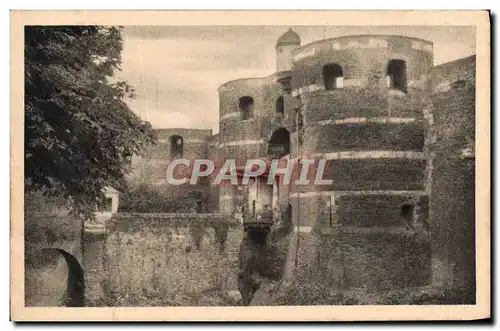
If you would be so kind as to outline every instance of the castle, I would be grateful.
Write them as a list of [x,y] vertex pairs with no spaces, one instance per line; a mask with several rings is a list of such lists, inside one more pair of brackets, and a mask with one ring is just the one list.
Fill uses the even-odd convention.
[[[267,205],[281,211],[285,206],[291,208],[293,230],[291,235],[300,239],[300,244],[291,244],[289,256],[298,256],[294,267],[310,264],[321,251],[340,263],[334,263],[339,286],[367,286],[379,287],[385,284],[425,285],[437,274],[449,280],[450,266],[458,267],[448,255],[435,262],[440,253],[431,255],[431,247],[440,247],[441,252],[451,252],[461,244],[449,239],[473,233],[473,212],[464,207],[462,215],[446,215],[445,200],[462,201],[473,200],[473,191],[452,191],[441,181],[454,182],[454,176],[433,176],[438,169],[447,169],[447,162],[466,162],[474,158],[470,142],[452,145],[461,156],[459,160],[448,157],[454,151],[441,149],[441,155],[433,146],[439,146],[439,139],[454,139],[445,128],[457,113],[446,110],[449,104],[443,101],[436,110],[436,97],[455,92],[467,100],[465,86],[475,86],[475,55],[438,66],[433,66],[433,43],[412,37],[385,35],[361,35],[330,38],[302,45],[300,36],[289,28],[276,42],[276,72],[269,76],[260,78],[243,78],[227,82],[219,87],[219,133],[214,136],[210,130],[186,129],[158,129],[159,144],[152,148],[147,158],[134,163],[136,169],[149,163],[151,170],[146,177],[154,184],[165,185],[165,169],[172,158],[181,157],[190,159],[205,158],[223,161],[229,157],[241,160],[265,158],[295,159],[305,155],[326,159],[325,177],[333,180],[332,186],[267,185],[267,177],[261,176],[250,186],[226,185],[211,187],[209,182],[203,183],[218,199],[216,210],[201,210],[231,214],[242,207],[252,215],[260,213]],[[440,217],[430,238],[426,237],[432,212],[433,194],[452,194],[435,207],[435,214]],[[457,106],[464,115],[455,121],[474,121],[474,103]],[[410,227],[417,233],[424,233],[422,239],[400,237]],[[391,266],[408,269],[407,277],[397,278],[400,273],[391,271]],[[344,247],[352,253],[338,256],[334,247]],[[458,266],[473,262],[473,251],[469,246],[468,260]],[[466,276],[459,281],[464,286],[472,281]],[[464,222],[455,222],[456,217],[465,217]],[[461,229],[459,234],[448,234],[454,229]],[[191,186],[171,188],[189,190]]]

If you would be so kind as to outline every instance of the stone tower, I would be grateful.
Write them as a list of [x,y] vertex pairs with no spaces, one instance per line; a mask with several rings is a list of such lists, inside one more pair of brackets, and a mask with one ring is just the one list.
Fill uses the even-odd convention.
[[[318,260],[325,264],[325,272],[330,275],[336,285],[344,288],[362,286],[377,288],[388,286],[424,285],[430,281],[430,251],[428,239],[416,242],[405,238],[406,228],[416,226],[422,218],[418,215],[427,211],[428,166],[426,151],[426,122],[423,109],[429,108],[431,93],[431,72],[433,65],[433,45],[428,41],[407,37],[366,35],[340,37],[317,41],[292,51],[293,62],[290,81],[291,97],[295,99],[296,109],[301,119],[301,127],[290,126],[293,153],[300,157],[308,156],[326,161],[324,177],[333,181],[330,185],[309,185],[291,189],[289,196],[293,212],[293,220],[299,240],[292,241],[290,256],[294,266],[306,266]],[[409,270],[419,270],[418,274],[392,271],[397,261]],[[328,265],[335,265],[335,270],[327,270]]]
[[292,59],[292,52],[300,46],[301,40],[299,35],[291,29],[290,29],[283,34],[283,35],[279,37],[276,43],[275,50],[276,48],[276,72],[288,71],[291,70],[293,60]]

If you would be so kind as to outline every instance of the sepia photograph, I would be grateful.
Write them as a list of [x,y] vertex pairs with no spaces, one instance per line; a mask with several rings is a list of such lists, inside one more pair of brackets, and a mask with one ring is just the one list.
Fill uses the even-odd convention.
[[349,20],[340,12],[272,12],[82,12],[55,13],[12,11],[11,206],[12,317],[16,320],[194,320],[366,320],[473,319],[490,317],[490,101],[489,12],[354,12]]

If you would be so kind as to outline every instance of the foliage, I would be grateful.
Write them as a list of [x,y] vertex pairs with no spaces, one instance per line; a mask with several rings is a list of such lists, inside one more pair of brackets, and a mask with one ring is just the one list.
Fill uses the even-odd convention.
[[144,184],[137,184],[139,185],[130,186],[128,191],[124,193],[120,196],[119,212],[152,213],[187,213],[197,206],[198,201],[203,202],[207,200],[208,194],[205,190],[201,189],[197,191],[189,191],[183,192],[178,190],[174,191],[170,191],[163,186],[156,186]]
[[64,205],[61,199],[44,197],[40,192],[25,192],[25,217],[24,221],[25,227],[24,235],[25,249],[25,258],[27,267],[37,267],[52,263],[61,257],[59,255],[41,254],[40,249],[55,245],[74,244],[80,239],[81,222],[62,208]]
[[155,138],[149,123],[145,123],[128,108],[125,99],[133,97],[133,89],[127,83],[112,77],[121,66],[122,37],[118,28],[95,26],[26,26],[25,32],[25,190],[39,191],[48,196],[60,196],[67,200],[72,214],[92,217],[96,207],[104,206],[105,200],[103,189],[109,185],[121,191],[126,186],[127,158],[134,154],[141,154],[145,146],[154,142]]

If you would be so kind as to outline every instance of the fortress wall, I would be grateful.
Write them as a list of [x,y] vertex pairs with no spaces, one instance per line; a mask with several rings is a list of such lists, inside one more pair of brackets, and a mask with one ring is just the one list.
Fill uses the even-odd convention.
[[430,89],[429,74],[433,64],[433,46],[430,42],[413,38],[398,36],[344,36],[346,37],[335,38],[318,41],[301,47],[294,52],[294,74],[292,78],[292,85],[294,89],[304,88],[311,85],[323,85],[322,69],[325,64],[336,63],[342,67],[345,87],[362,87],[385,90],[385,76],[389,59],[396,59],[405,60],[407,67],[408,87],[425,91]]
[[[470,57],[466,61],[462,60],[445,65],[446,69],[452,71],[452,75],[446,72],[446,77],[459,76],[465,80],[465,85],[451,88],[445,91],[436,92],[434,102],[435,144],[431,147],[434,154],[434,167],[432,179],[431,200],[431,214],[434,285],[452,289],[460,302],[471,304],[475,302],[475,146],[475,57]],[[436,70],[437,77],[442,74],[441,67]],[[456,71],[451,69],[456,65]],[[464,67],[469,68],[465,73]]]
[[[387,255],[372,259],[362,256],[374,241],[366,236],[373,234],[376,240],[378,235],[396,239],[407,231],[401,217],[401,205],[408,202],[415,205],[420,200],[425,206],[425,194],[427,165],[425,150],[425,134],[424,109],[430,106],[432,58],[432,43],[418,39],[390,36],[350,36],[319,41],[302,47],[294,52],[294,65],[292,71],[292,96],[296,98],[303,116],[302,144],[300,148],[300,155],[327,159],[324,178],[334,180],[332,185],[301,188],[304,193],[292,195],[293,218],[304,243],[290,249],[304,250],[302,265],[306,265],[315,260],[330,240],[337,242],[332,257],[339,252],[347,250],[353,259],[361,263],[359,276],[366,280],[373,278],[362,270],[371,268],[388,270],[389,261],[399,260],[395,250],[387,250]],[[406,61],[406,83],[404,91],[387,87],[386,73],[388,64],[391,59]],[[323,66],[334,63],[342,67],[343,84],[326,91],[323,79]],[[367,245],[361,250],[348,239],[352,231]],[[430,282],[430,274],[423,268],[420,285]],[[417,245],[416,238],[408,238],[410,245]],[[430,266],[430,257],[427,253],[425,263]],[[428,238],[419,243],[429,246]],[[323,234],[322,240],[313,236]],[[415,264],[420,257],[414,255]]]

